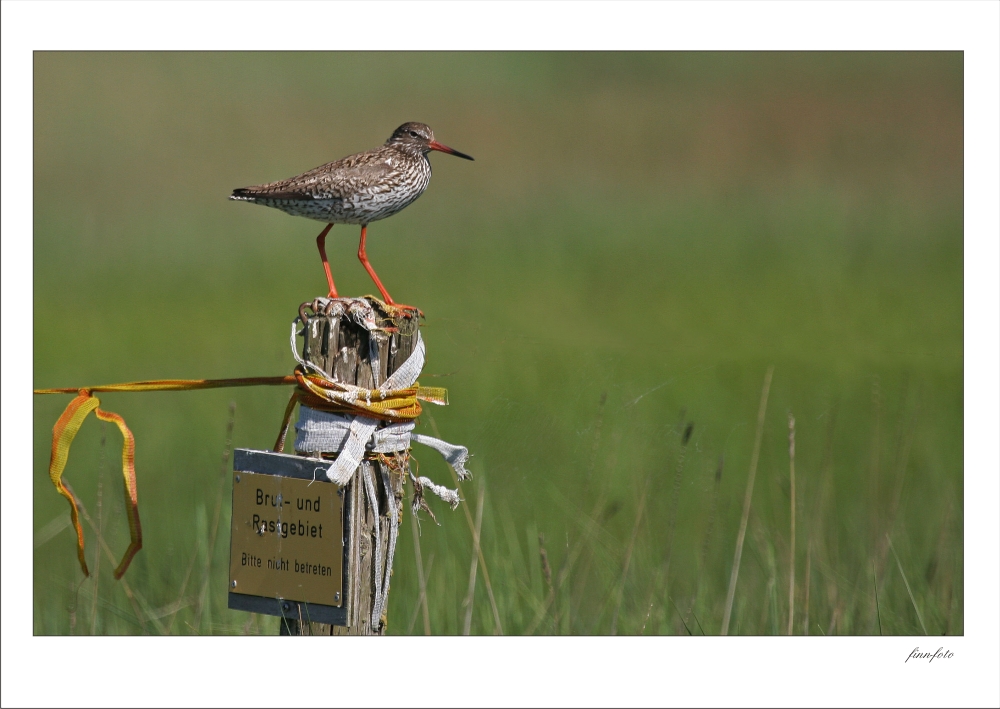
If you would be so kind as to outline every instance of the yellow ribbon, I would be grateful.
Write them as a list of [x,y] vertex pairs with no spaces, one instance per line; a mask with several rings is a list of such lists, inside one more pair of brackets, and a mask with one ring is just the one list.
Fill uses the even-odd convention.
[[133,435],[120,415],[100,409],[100,401],[87,389],[80,389],[78,395],[67,407],[54,426],[49,472],[50,478],[59,493],[66,497],[71,507],[72,522],[77,534],[77,548],[79,561],[85,577],[90,575],[85,559],[83,531],[79,521],[78,505],[75,495],[62,479],[72,442],[89,413],[93,411],[100,420],[115,423],[123,435],[122,464],[125,492],[126,510],[130,533],[130,544],[114,573],[114,579],[121,579],[132,559],[142,546],[142,535],[137,503],[137,490],[134,466],[135,442]]
[[391,421],[413,420],[421,414],[420,400],[447,405],[447,390],[443,388],[414,386],[394,391],[369,390],[338,383],[315,374],[306,374],[298,367],[291,376],[203,380],[152,380],[79,388],[35,389],[34,394],[77,393],[77,397],[72,400],[54,425],[49,475],[57,491],[70,502],[72,519],[77,535],[77,553],[85,577],[90,575],[85,559],[83,531],[79,521],[78,502],[72,490],[62,479],[72,442],[91,410],[100,420],[116,423],[123,436],[122,466],[125,485],[126,510],[130,532],[130,544],[114,573],[114,579],[120,579],[142,546],[142,535],[137,503],[137,491],[134,465],[135,438],[120,415],[100,409],[100,401],[92,392],[133,392],[198,390],[229,387],[298,384],[299,388],[292,396],[286,409],[275,451],[282,450],[292,410],[296,401],[328,411],[346,412]]

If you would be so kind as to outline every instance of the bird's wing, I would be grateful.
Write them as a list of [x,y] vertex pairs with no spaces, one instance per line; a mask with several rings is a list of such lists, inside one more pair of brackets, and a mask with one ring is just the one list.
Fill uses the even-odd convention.
[[233,197],[266,197],[270,199],[343,199],[364,190],[364,186],[383,183],[399,170],[383,158],[375,159],[370,154],[360,154],[322,165],[299,175],[282,181],[234,190]]

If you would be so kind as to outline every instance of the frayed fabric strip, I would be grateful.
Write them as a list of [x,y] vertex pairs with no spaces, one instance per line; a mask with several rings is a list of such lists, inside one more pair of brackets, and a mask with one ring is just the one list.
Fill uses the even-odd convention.
[[[389,523],[389,538],[387,546],[387,556],[385,562],[385,571],[380,592],[376,594],[376,599],[373,605],[372,624],[376,628],[385,613],[385,609],[394,559],[394,553],[398,537],[400,514],[397,501],[394,495],[388,494],[387,499]],[[381,466],[383,485],[387,491],[391,488],[388,471],[385,466]]]
[[414,442],[430,447],[438,451],[455,471],[460,481],[472,478],[471,473],[464,467],[469,458],[469,453],[466,447],[452,444],[433,437],[420,434],[410,434],[410,439]]
[[[377,629],[381,613],[381,608],[383,601],[383,571],[387,577],[391,572],[391,567],[385,569],[383,565],[380,524],[379,520],[378,497],[375,490],[372,472],[372,466],[366,462],[361,469],[360,475],[363,480],[367,498],[375,519],[373,530],[375,538],[374,543],[374,597],[372,606],[371,625]],[[390,519],[390,526],[398,526],[398,520]],[[388,494],[387,498],[394,499],[394,495]]]
[[[296,428],[297,434],[295,446],[300,451],[313,453],[328,452],[339,452],[344,446],[350,435],[350,425],[356,417],[350,414],[337,414],[311,408],[303,405]],[[409,447],[415,423],[411,422],[389,424],[375,430],[372,436],[370,450],[377,453],[390,453],[404,451]]]
[[461,500],[457,490],[452,490],[440,485],[437,485],[427,477],[421,477],[417,479],[423,487],[431,491],[448,504],[452,510],[456,509]]
[[[365,417],[330,413],[301,405],[295,443],[296,450],[308,453],[337,453],[338,457],[327,471],[327,478],[341,486],[348,483],[368,450],[377,453],[396,453],[408,450],[413,442],[435,449],[455,471],[460,480],[470,479],[471,475],[465,466],[469,458],[469,451],[463,446],[455,445],[430,436],[412,433],[415,424],[411,422],[399,423],[388,423]],[[457,504],[457,491],[448,491],[451,495],[447,496],[438,491],[448,489],[421,478],[422,482],[454,508]]]
[[342,449],[336,453],[339,455],[327,471],[327,476],[331,481],[343,486],[347,484],[362,461],[368,441],[372,438],[377,427],[378,420],[359,416],[350,421],[347,439]]

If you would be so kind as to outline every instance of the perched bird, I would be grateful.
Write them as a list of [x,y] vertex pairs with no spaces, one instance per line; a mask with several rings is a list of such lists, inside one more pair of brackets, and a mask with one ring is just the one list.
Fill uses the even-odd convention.
[[328,223],[316,239],[329,285],[329,297],[338,297],[325,250],[325,239],[333,224],[356,224],[362,226],[358,257],[388,305],[407,308],[394,302],[369,263],[365,252],[367,224],[394,215],[416,200],[428,187],[431,175],[431,167],[427,156],[430,151],[439,151],[469,160],[474,158],[437,142],[430,127],[420,122],[408,122],[397,128],[385,144],[377,148],[322,165],[300,175],[276,182],[236,189],[229,198],[276,208],[292,215],[306,217]]

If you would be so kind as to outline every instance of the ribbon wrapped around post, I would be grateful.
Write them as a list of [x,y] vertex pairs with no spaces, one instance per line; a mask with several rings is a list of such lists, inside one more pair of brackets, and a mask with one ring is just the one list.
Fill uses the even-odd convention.
[[[394,453],[408,450],[412,441],[435,449],[455,471],[460,481],[471,477],[465,466],[469,456],[468,450],[433,437],[412,433],[415,425],[412,420],[420,413],[419,399],[443,405],[447,404],[446,389],[420,387],[416,382],[425,360],[425,346],[419,332],[416,346],[405,362],[375,391],[338,383],[315,374],[301,377],[310,385],[305,389],[316,398],[303,396],[301,390],[294,395],[301,405],[295,444],[296,450],[307,453],[336,453],[337,457],[326,472],[329,480],[343,486],[347,484],[360,464],[367,450],[378,453]],[[385,405],[393,401],[393,395],[411,391],[415,411],[405,408],[385,408],[374,410],[377,405]],[[362,406],[373,409],[369,415],[341,412],[340,408],[357,408]],[[312,365],[300,358],[293,347],[293,352],[302,370]],[[398,397],[395,401],[409,403],[406,398]]]

